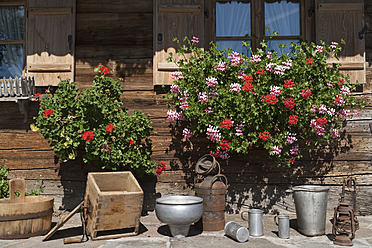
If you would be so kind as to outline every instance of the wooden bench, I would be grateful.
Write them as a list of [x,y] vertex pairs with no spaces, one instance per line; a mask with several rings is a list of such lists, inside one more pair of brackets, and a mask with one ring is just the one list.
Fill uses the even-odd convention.
[[3,77],[0,81],[0,102],[4,102],[13,101],[17,103],[19,108],[20,113],[24,115],[24,123],[26,123],[28,118],[28,104],[30,99],[34,98],[34,94],[36,93],[35,86],[34,78],[29,77],[17,78],[19,77],[13,78],[8,78]]

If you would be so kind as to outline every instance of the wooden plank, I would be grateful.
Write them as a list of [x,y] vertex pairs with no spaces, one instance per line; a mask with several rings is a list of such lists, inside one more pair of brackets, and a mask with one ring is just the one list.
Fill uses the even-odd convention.
[[362,3],[318,3],[318,8],[322,11],[364,11],[364,4]]
[[30,63],[27,65],[29,73],[30,72],[59,72],[57,71],[64,72],[71,72],[72,70],[72,65],[70,64],[34,64]]
[[176,64],[172,62],[173,63],[161,62],[159,63],[158,64],[158,70],[165,71],[174,71],[180,69],[180,67]]
[[195,5],[189,5],[185,4],[179,5],[176,4],[172,5],[164,4],[159,4],[158,9],[159,12],[170,13],[198,13],[202,12],[202,5],[197,4]]
[[2,0],[1,3],[1,5],[8,5],[12,6],[17,5],[25,5],[27,0]]
[[0,44],[5,45],[16,45],[18,44],[23,45],[24,43],[24,41],[22,40],[0,40]]
[[73,8],[49,8],[43,7],[41,8],[30,8],[29,11],[29,15],[66,15],[72,15],[73,13]]
[[104,0],[97,2],[89,0],[79,0],[77,3],[77,12],[80,13],[131,13],[136,12],[149,13],[153,13],[153,0]]

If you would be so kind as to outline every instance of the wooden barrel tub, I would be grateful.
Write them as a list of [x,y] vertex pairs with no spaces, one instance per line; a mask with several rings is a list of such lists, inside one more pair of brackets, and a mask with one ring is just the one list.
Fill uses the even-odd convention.
[[[25,196],[25,181],[21,179],[10,180],[9,186],[10,198],[0,199],[0,239],[13,239],[26,238],[34,236],[44,235],[50,230],[51,226],[54,200],[52,197],[44,196]],[[19,191],[20,195],[19,197],[15,197],[15,192]]]

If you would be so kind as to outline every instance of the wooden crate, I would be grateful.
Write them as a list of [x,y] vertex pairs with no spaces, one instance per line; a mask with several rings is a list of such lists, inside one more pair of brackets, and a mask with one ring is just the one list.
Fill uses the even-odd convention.
[[116,172],[92,173],[88,174],[84,205],[89,207],[86,211],[87,225],[93,240],[124,237],[138,234],[143,201],[143,191],[132,173],[128,171]]

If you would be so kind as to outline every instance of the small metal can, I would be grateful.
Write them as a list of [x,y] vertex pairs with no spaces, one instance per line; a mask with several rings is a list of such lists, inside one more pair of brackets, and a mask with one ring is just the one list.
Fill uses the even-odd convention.
[[249,236],[249,232],[247,228],[235,222],[231,221],[227,223],[226,224],[224,230],[226,235],[230,237],[239,242],[245,242],[248,240]]

